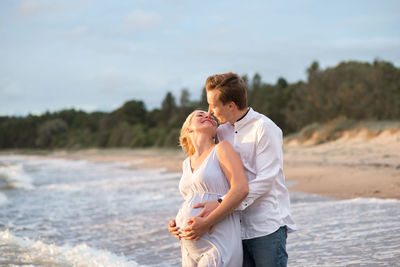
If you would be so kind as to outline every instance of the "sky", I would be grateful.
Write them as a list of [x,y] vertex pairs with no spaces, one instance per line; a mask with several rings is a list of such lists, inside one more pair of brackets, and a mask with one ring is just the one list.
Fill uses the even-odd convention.
[[257,0],[244,1],[134,0],[0,0],[0,116],[22,116],[72,108],[88,111],[112,111],[131,99],[143,100],[148,110],[159,107],[167,92],[172,92],[178,101],[183,87],[189,91],[191,100],[199,100],[206,79],[209,75],[231,71],[251,77],[256,73],[260,74],[263,82],[275,83],[280,76],[291,82],[306,79],[306,69],[313,61],[317,60],[322,68],[332,67],[342,61],[354,60],[371,62],[375,59],[390,61],[396,66],[400,67],[400,0],[342,0],[332,1],[310,0],[283,1]]

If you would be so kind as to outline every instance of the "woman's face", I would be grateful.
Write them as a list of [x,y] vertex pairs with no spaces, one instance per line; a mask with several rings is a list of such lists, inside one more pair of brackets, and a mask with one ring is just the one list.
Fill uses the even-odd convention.
[[189,128],[193,130],[194,131],[200,131],[209,129],[213,129],[213,131],[216,131],[217,126],[217,122],[214,120],[210,114],[204,111],[195,111],[195,112],[191,120],[191,123]]

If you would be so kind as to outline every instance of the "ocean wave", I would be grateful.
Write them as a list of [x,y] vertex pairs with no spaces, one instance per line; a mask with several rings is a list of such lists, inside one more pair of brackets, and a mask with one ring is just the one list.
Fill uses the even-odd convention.
[[342,202],[347,203],[367,203],[372,204],[376,203],[376,204],[395,203],[400,203],[400,200],[396,199],[389,198],[385,199],[377,198],[370,198],[361,197],[357,198],[350,199],[344,200],[342,200]]
[[54,244],[46,244],[40,241],[35,241],[25,238],[16,237],[7,230],[5,231],[0,231],[0,247],[2,248],[0,251],[0,266],[21,265],[46,266],[103,266],[130,267],[139,266],[136,262],[128,260],[122,256],[115,255],[107,251],[91,248],[85,244],[81,244],[73,247],[69,246],[57,246]]
[[1,163],[0,166],[0,188],[7,189],[34,189],[34,186],[32,184],[32,178],[24,171],[23,166],[22,164],[10,163]]
[[1,192],[0,194],[0,206],[1,206],[5,205],[8,201],[7,197],[3,194]]

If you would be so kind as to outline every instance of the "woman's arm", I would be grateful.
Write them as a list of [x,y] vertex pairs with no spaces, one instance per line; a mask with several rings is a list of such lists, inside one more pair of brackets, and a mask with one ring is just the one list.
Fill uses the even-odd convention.
[[179,240],[181,239],[179,229],[180,228],[176,226],[176,224],[175,219],[171,219],[168,224],[168,230],[173,236]]
[[206,217],[198,217],[190,218],[188,222],[190,226],[182,230],[186,233],[181,237],[188,239],[197,240],[211,227],[235,210],[236,208],[248,194],[248,183],[244,172],[244,168],[239,155],[238,154],[230,143],[226,141],[222,141],[217,146],[217,155],[222,170],[230,184],[230,190],[226,195],[222,203]]

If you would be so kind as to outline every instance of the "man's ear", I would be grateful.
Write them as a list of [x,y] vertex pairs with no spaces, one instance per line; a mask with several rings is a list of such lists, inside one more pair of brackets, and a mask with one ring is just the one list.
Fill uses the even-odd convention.
[[237,106],[232,100],[228,105],[229,108],[232,109],[236,108],[237,110]]

